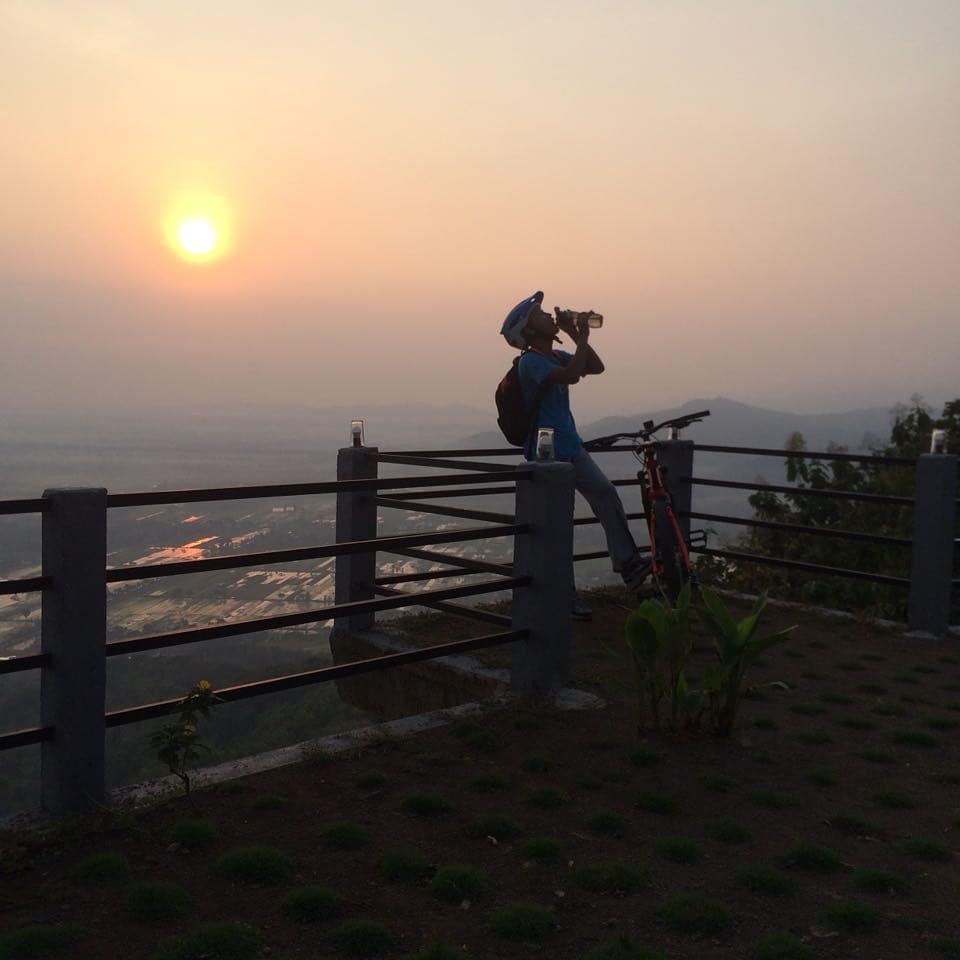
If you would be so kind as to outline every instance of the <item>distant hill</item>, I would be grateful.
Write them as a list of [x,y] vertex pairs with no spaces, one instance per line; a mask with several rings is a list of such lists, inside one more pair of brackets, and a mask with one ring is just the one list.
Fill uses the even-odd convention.
[[[657,421],[704,409],[711,410],[711,416],[691,428],[685,436],[706,443],[781,448],[792,431],[798,431],[804,435],[809,449],[824,449],[829,442],[842,444],[855,451],[868,450],[871,443],[888,438],[892,419],[891,408],[878,407],[828,414],[797,414],[757,407],[722,397],[693,399],[677,407],[639,413],[629,416],[612,416],[578,425],[579,433],[586,439],[622,431],[637,430],[647,418]],[[454,446],[460,448],[501,447],[505,445],[501,434],[494,430],[466,436]]]

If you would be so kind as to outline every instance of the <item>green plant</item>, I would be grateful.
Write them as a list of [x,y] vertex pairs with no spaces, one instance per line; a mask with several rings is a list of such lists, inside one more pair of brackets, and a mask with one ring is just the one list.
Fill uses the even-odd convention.
[[29,960],[54,954],[76,942],[82,935],[80,928],[74,925],[57,925],[35,924],[0,934],[0,960]]
[[175,918],[185,913],[189,898],[188,892],[178,884],[167,882],[148,881],[135,884],[128,889],[124,897],[123,912],[128,918],[143,922],[156,922]]
[[856,930],[871,929],[877,926],[880,918],[878,913],[872,906],[853,900],[841,900],[832,904],[825,909],[823,916],[827,923],[836,928],[846,930]]
[[498,773],[488,773],[479,776],[473,779],[470,784],[473,789],[482,793],[488,793],[507,788],[510,784],[505,777]]
[[201,718],[207,718],[218,699],[209,681],[201,680],[191,690],[181,703],[176,719],[158,728],[151,736],[151,743],[159,759],[183,784],[186,797],[192,803],[190,771],[196,764],[204,752],[210,753],[210,748],[199,738],[198,727]]
[[821,769],[816,769],[808,772],[806,776],[807,781],[815,786],[826,787],[836,786],[839,782],[838,776],[832,771]]
[[585,824],[590,831],[599,835],[618,837],[622,837],[626,832],[627,827],[625,819],[620,815],[611,811],[599,811],[587,817]]
[[612,941],[596,946],[583,955],[582,960],[664,960],[664,955],[646,948],[637,944],[624,934]]
[[76,881],[100,884],[118,882],[126,879],[130,872],[130,865],[122,854],[111,851],[107,851],[89,855],[77,863],[71,871],[71,877]]
[[458,903],[464,900],[482,899],[489,895],[490,885],[487,874],[473,866],[455,864],[439,867],[430,885],[430,891],[436,898],[448,903]]
[[735,875],[737,882],[754,892],[772,896],[791,896],[795,891],[795,884],[792,878],[775,868],[762,864],[741,868]]
[[635,805],[644,811],[666,815],[676,815],[679,811],[679,804],[677,800],[670,796],[649,791],[645,791],[638,794],[635,800]]
[[574,879],[581,887],[592,892],[614,894],[632,894],[648,884],[648,872],[644,869],[633,865],[616,862],[602,862],[594,864],[581,866],[574,873]]
[[356,919],[345,922],[331,932],[330,937],[336,947],[351,956],[368,957],[382,954],[392,947],[395,938],[385,926],[377,922],[363,919]]
[[699,775],[698,780],[703,787],[714,792],[727,792],[738,785],[738,781],[726,775],[710,773],[704,773]]
[[870,838],[881,838],[885,836],[886,832],[882,826],[855,815],[844,813],[838,813],[828,820],[831,825],[842,833],[848,835]]
[[751,831],[738,822],[727,819],[720,819],[712,823],[710,827],[710,834],[715,840],[728,844],[736,844],[746,842],[752,839]]
[[702,850],[694,840],[686,837],[664,837],[656,840],[655,847],[658,854],[665,859],[678,863],[693,864],[700,862],[703,856]]
[[890,809],[914,809],[919,805],[914,797],[902,791],[892,790],[883,790],[873,793],[871,799],[878,805]]
[[230,923],[214,922],[201,924],[189,932],[165,942],[150,956],[150,960],[254,960],[261,952],[262,938],[259,932],[247,926]]
[[758,943],[755,947],[753,953],[753,960],[814,960],[814,954],[811,948],[791,934],[786,932],[778,932]]
[[556,929],[556,922],[552,912],[536,904],[527,902],[519,902],[507,906],[496,911],[492,916],[490,922],[490,931],[499,938],[529,942],[543,940]]
[[285,896],[280,905],[281,912],[286,918],[299,923],[307,923],[330,920],[340,913],[340,900],[336,893],[328,888],[315,885],[296,887]]
[[355,823],[347,821],[332,822],[322,830],[321,835],[325,844],[329,849],[338,850],[355,850],[365,845],[368,841],[367,834],[363,827]]
[[565,804],[568,800],[567,795],[562,791],[553,787],[546,786],[536,789],[529,799],[529,802],[533,805],[542,809],[555,809]]
[[429,818],[442,816],[451,812],[453,808],[451,803],[443,797],[435,794],[415,794],[405,798],[401,803],[401,807],[405,813],[424,818]]
[[408,848],[398,848],[385,851],[380,858],[378,865],[380,873],[389,881],[408,883],[416,883],[422,881],[431,870],[429,863],[425,856],[417,850]]
[[452,947],[442,942],[434,942],[423,949],[409,955],[405,960],[466,960],[465,954],[460,949]]
[[555,864],[560,862],[561,856],[561,847],[558,842],[550,838],[534,837],[523,842],[520,847],[521,855],[528,859],[544,864]]
[[490,836],[494,837],[497,841],[508,839],[522,832],[522,827],[514,818],[501,814],[485,814],[475,818],[467,825],[467,831],[471,836],[484,838]]
[[168,836],[172,842],[177,843],[189,849],[196,849],[213,844],[217,836],[216,828],[207,820],[195,818],[189,818],[176,821],[171,828]]
[[718,934],[730,925],[732,918],[726,906],[718,901],[695,894],[684,894],[673,897],[657,910],[657,916],[672,930],[679,933],[702,937]]
[[743,680],[746,669],[766,650],[783,641],[796,625],[780,630],[761,638],[754,636],[767,602],[766,593],[760,596],[749,614],[739,621],[735,620],[715,592],[703,586],[700,591],[703,602],[703,616],[714,636],[714,644],[719,663],[704,673],[701,684],[713,732],[722,737],[730,737],[743,691]]
[[658,764],[663,760],[663,756],[660,752],[641,746],[631,751],[629,755],[629,759],[631,763],[640,768],[648,768]]
[[862,891],[873,893],[881,893],[904,894],[910,890],[910,882],[899,875],[877,869],[861,869],[854,872],[851,879],[852,884]]
[[916,859],[932,862],[946,862],[952,859],[953,853],[943,844],[938,841],[930,840],[923,838],[910,838],[900,843],[899,848],[903,853]]
[[263,846],[248,846],[235,848],[222,854],[214,865],[214,873],[222,878],[245,884],[266,886],[279,884],[285,880],[291,871],[292,865],[290,858],[275,848]]
[[552,771],[555,765],[553,760],[541,755],[531,755],[525,759],[524,766],[527,771],[533,773],[543,773]]
[[801,869],[824,873],[837,871],[841,862],[838,854],[832,849],[805,842],[801,842],[793,847],[781,860],[787,866],[794,866]]
[[368,771],[359,775],[355,781],[357,786],[363,789],[372,790],[382,788],[387,784],[388,780],[384,774],[377,771]]

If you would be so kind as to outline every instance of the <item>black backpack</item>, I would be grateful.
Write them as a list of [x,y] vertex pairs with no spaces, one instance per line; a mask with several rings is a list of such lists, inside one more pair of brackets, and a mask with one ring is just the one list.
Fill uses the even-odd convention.
[[541,384],[534,398],[532,410],[528,410],[524,405],[519,373],[519,365],[520,357],[517,357],[497,387],[495,397],[498,413],[498,425],[507,441],[513,446],[524,447],[536,425],[536,420],[543,397],[550,384],[545,382]]

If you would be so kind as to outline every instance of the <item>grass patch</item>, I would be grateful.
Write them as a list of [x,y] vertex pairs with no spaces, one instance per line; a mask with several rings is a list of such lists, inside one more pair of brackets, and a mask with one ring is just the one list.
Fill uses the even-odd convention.
[[665,794],[646,791],[637,795],[635,799],[635,806],[643,811],[665,815],[675,815],[679,813],[679,803],[675,798]]
[[926,719],[925,723],[930,729],[943,732],[955,730],[960,725],[960,721],[947,717],[942,717],[934,716]]
[[467,829],[468,834],[474,837],[484,838],[490,836],[500,841],[513,837],[522,832],[522,826],[514,819],[506,815],[493,813],[481,815],[475,818],[468,824]]
[[857,717],[844,717],[839,720],[839,724],[846,728],[861,731],[871,731],[876,729],[876,724],[868,719]]
[[126,891],[123,901],[123,913],[131,920],[149,923],[159,922],[182,916],[186,911],[190,898],[186,889],[175,883],[159,881],[147,881],[134,884]]
[[460,949],[452,947],[447,944],[440,942],[436,942],[413,954],[409,955],[407,960],[466,960],[465,954]]
[[529,803],[541,809],[556,809],[568,802],[569,797],[563,791],[556,788],[547,786],[537,789],[529,798]]
[[583,866],[574,871],[575,882],[583,888],[591,892],[609,894],[632,894],[646,886],[649,880],[648,872],[642,868],[620,862],[602,862]]
[[273,795],[263,795],[255,799],[251,804],[251,810],[256,811],[271,811],[278,810],[284,807],[286,803],[285,799],[279,796]]
[[861,931],[874,929],[879,924],[880,916],[876,909],[870,905],[859,901],[845,899],[833,903],[825,909],[822,916],[825,922],[835,929],[847,931]]
[[960,785],[960,772],[939,771],[931,775],[931,779],[935,782],[941,785],[954,786]]
[[530,755],[524,761],[523,766],[528,772],[535,773],[544,773],[552,771],[555,767],[555,763],[550,759],[541,755]]
[[947,958],[947,960],[960,960],[960,939],[949,937],[934,937],[929,942],[929,946],[941,956]]
[[555,931],[556,923],[552,912],[538,905],[528,902],[518,902],[495,911],[490,920],[490,931],[497,938],[527,942],[535,942],[543,940]]
[[910,838],[898,844],[898,849],[903,853],[912,858],[929,862],[949,862],[953,856],[952,852],[941,842],[924,838]]
[[870,748],[859,753],[858,756],[862,759],[869,762],[877,764],[890,765],[897,763],[897,757],[893,752],[887,749],[879,748]]
[[698,781],[704,788],[713,792],[724,793],[728,792],[739,785],[738,781],[733,778],[722,774],[709,773],[705,773],[698,776]]
[[809,871],[822,873],[835,872],[840,866],[841,862],[839,854],[833,849],[806,842],[802,842],[796,845],[780,859],[783,865]]
[[74,944],[82,935],[80,928],[74,925],[42,925],[38,924],[23,927],[0,935],[0,959],[5,960],[25,960],[42,957],[57,953],[63,948]]
[[762,730],[774,731],[779,729],[779,725],[772,719],[768,717],[758,717],[754,719],[752,724],[754,728]]
[[826,708],[815,704],[805,703],[798,703],[790,706],[790,710],[795,713],[804,716],[817,716],[826,713]]
[[816,769],[808,772],[805,777],[808,782],[819,787],[834,787],[839,783],[839,779],[836,773],[832,771],[824,769]]
[[712,838],[720,842],[732,845],[746,842],[752,839],[752,832],[739,822],[727,819],[721,819],[713,822],[710,826],[709,831]]
[[266,886],[281,884],[289,875],[293,866],[290,858],[275,848],[264,846],[250,846],[235,848],[221,855],[214,864],[214,873],[219,877],[239,883],[251,885]]
[[562,854],[561,846],[556,840],[542,837],[533,837],[524,841],[520,847],[521,856],[545,865],[552,865],[560,862]]
[[834,741],[832,737],[828,732],[821,730],[806,730],[798,733],[797,738],[800,742],[806,745],[821,745],[832,744]]
[[786,809],[795,805],[795,799],[787,795],[770,790],[758,790],[750,792],[749,796],[750,800],[756,805],[766,809],[775,810],[781,810]]
[[862,683],[857,686],[857,691],[864,694],[881,696],[888,692],[888,688],[882,685],[874,683]]
[[394,945],[394,937],[384,925],[378,922],[364,919],[353,919],[342,924],[331,932],[330,939],[337,948],[350,956],[365,957],[378,956],[389,950]]
[[431,868],[427,859],[420,851],[410,848],[395,848],[384,852],[378,862],[378,868],[381,875],[389,881],[404,883],[418,883],[425,879],[430,872]]
[[793,895],[797,886],[792,877],[773,867],[763,864],[756,864],[739,869],[735,874],[736,882],[753,892],[769,896],[784,897]]
[[923,730],[897,730],[891,731],[888,735],[889,739],[894,743],[900,745],[917,747],[927,749],[941,747],[941,741],[931,733]]
[[898,704],[885,702],[874,705],[871,709],[872,713],[879,716],[890,717],[901,717],[906,716],[907,712],[906,708]]
[[629,753],[628,758],[633,765],[639,768],[649,768],[658,765],[663,759],[663,755],[657,751],[644,747],[638,747]]
[[598,835],[616,837],[621,837],[625,835],[627,827],[625,817],[610,811],[599,811],[587,817],[585,824],[590,831]]
[[359,775],[356,780],[356,785],[362,789],[370,790],[383,788],[387,784],[388,779],[383,773],[376,771],[368,771]]
[[845,835],[870,838],[883,838],[886,834],[885,829],[881,826],[858,816],[845,813],[838,813],[829,820],[831,825]]
[[892,790],[881,790],[873,793],[871,797],[872,801],[877,805],[889,809],[916,809],[919,803],[910,795],[902,791]]
[[326,887],[315,885],[307,885],[295,888],[288,893],[281,902],[280,909],[284,917],[298,923],[313,923],[332,919],[340,913],[340,899],[334,891]]
[[670,929],[675,932],[700,937],[713,936],[726,930],[732,921],[731,914],[725,905],[718,901],[696,894],[686,894],[673,897],[661,906],[655,914]]
[[892,680],[896,683],[903,685],[919,685],[921,682],[918,677],[903,672],[893,675]]
[[836,665],[838,669],[848,672],[861,672],[866,669],[864,664],[858,660],[845,660],[843,661],[839,661]]
[[665,859],[675,863],[688,864],[694,864],[700,862],[704,856],[702,850],[694,840],[684,837],[665,837],[656,841],[655,848],[658,854]]
[[785,932],[777,932],[756,944],[752,954],[752,960],[814,960],[815,955],[812,949],[792,934]]
[[103,884],[120,882],[128,877],[130,873],[130,865],[122,854],[111,851],[107,851],[89,855],[78,862],[70,872],[72,879],[81,883]]
[[452,812],[454,806],[445,798],[436,794],[414,794],[402,799],[401,808],[407,814],[423,818],[434,818],[444,816]]
[[509,782],[505,777],[498,773],[492,773],[483,774],[471,780],[470,785],[475,791],[482,793],[490,793],[505,789],[509,786]]
[[582,960],[665,960],[663,953],[648,949],[636,943],[624,934],[611,941],[599,945],[589,950],[582,956]]
[[848,706],[852,705],[856,702],[854,698],[846,694],[841,694],[829,692],[818,695],[818,701],[825,703]]
[[150,960],[254,960],[261,952],[262,938],[259,932],[249,926],[222,922],[203,923],[183,935],[168,940],[151,955]]
[[478,900],[486,898],[490,890],[490,883],[486,873],[469,865],[454,864],[442,866],[438,869],[430,885],[430,890],[434,897],[446,903],[457,904],[465,900]]
[[358,824],[347,821],[339,821],[328,824],[321,832],[322,839],[327,848],[333,850],[354,850],[363,847],[368,841],[367,831]]
[[481,727],[471,722],[462,722],[455,727],[453,734],[471,749],[483,752],[493,752],[501,748],[502,743],[493,731]]
[[175,821],[168,834],[170,841],[192,850],[199,849],[212,845],[217,840],[217,831],[215,827],[210,821],[199,818],[186,818]]
[[870,893],[887,894],[906,894],[910,888],[910,883],[905,878],[891,872],[878,869],[862,869],[855,871],[851,878],[852,884],[859,890]]

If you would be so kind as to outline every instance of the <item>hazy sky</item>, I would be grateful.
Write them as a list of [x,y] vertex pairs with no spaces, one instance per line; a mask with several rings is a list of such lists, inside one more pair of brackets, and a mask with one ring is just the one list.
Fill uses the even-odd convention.
[[[724,395],[783,409],[820,411],[960,393],[960,4],[955,0],[640,0],[629,2],[274,0],[268,2],[0,0],[0,417],[28,406],[47,410],[276,400],[308,403],[428,401],[486,406],[511,354],[496,332],[508,308],[539,288],[549,305],[599,309],[608,319],[593,341],[609,372],[576,388],[575,409],[590,416],[658,408],[696,396]],[[164,236],[165,219],[184,190],[224,197],[232,219],[232,251],[218,262],[190,265],[174,256]]]

